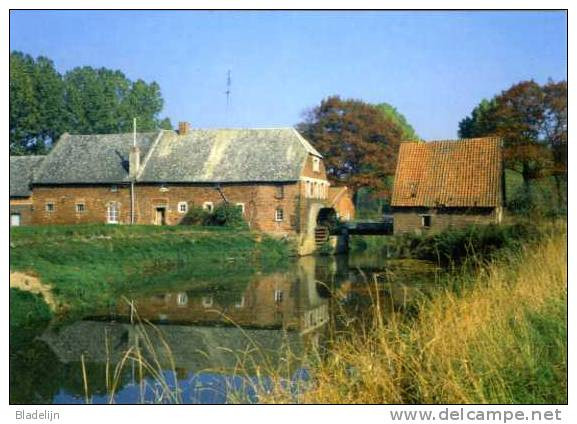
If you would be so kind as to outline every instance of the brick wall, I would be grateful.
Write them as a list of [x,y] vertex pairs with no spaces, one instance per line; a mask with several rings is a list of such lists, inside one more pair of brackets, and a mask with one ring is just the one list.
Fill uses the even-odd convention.
[[[107,207],[110,202],[116,202],[119,209],[119,223],[130,223],[130,192],[127,186],[116,186],[116,192],[112,185],[102,186],[34,186],[34,209],[32,215],[33,224],[38,225],[61,224],[107,223]],[[46,206],[49,202],[55,206],[52,212],[48,211]],[[76,204],[85,204],[82,212],[77,211]]]
[[[180,212],[178,206],[180,202],[186,202],[189,208],[195,206],[202,207],[206,202],[210,202],[215,207],[223,201],[223,196],[233,205],[240,203],[244,204],[244,217],[252,229],[274,233],[290,233],[295,231],[294,221],[296,198],[299,192],[299,183],[286,183],[282,184],[220,184],[220,191],[216,189],[214,185],[138,185],[135,190],[137,223],[142,224],[155,224],[157,208],[165,208],[166,225],[180,225],[186,214]],[[276,220],[276,209],[280,207],[283,211],[283,218],[280,222]]]
[[20,217],[20,225],[30,225],[32,222],[32,217],[33,207],[32,198],[10,198],[10,215],[14,214],[18,214]]
[[[40,186],[34,188],[34,210],[32,214],[32,222],[39,225],[58,224],[107,223],[107,207],[110,202],[116,202],[119,208],[119,223],[129,224],[131,203],[129,186],[117,186],[116,191],[112,191],[110,186],[73,186],[54,187]],[[289,234],[297,231],[299,204],[298,198],[301,188],[301,183],[269,184],[221,184],[221,191],[231,204],[244,203],[245,218],[252,229],[279,234]],[[179,225],[186,214],[180,212],[178,207],[180,202],[186,202],[189,208],[194,205],[202,207],[205,202],[212,202],[214,207],[223,201],[222,194],[211,185],[155,185],[136,185],[135,190],[135,219],[138,224],[154,224],[156,219],[156,208],[164,208],[165,222],[169,225]],[[281,222],[276,220],[276,208],[284,210]],[[76,204],[84,204],[83,212],[77,212]],[[45,206],[49,203],[53,204],[53,211],[48,211]]]
[[[443,210],[422,208],[402,208],[398,207],[393,209],[394,225],[394,234],[398,234],[414,232],[414,233],[423,234],[430,232],[437,232],[447,228],[461,228],[470,225],[498,223],[498,214],[496,208],[474,208],[468,209],[464,208],[444,209]],[[430,228],[423,227],[423,222],[422,215],[431,215]]]

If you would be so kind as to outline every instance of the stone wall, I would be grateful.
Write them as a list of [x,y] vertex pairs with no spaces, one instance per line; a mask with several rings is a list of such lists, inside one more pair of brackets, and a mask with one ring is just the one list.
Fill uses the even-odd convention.
[[[500,222],[500,214],[498,208],[445,208],[441,209],[429,208],[404,208],[398,207],[393,209],[394,229],[394,234],[412,233],[423,234],[442,231],[447,228],[461,228],[470,225],[496,223]],[[423,215],[430,215],[430,227],[424,226]]]

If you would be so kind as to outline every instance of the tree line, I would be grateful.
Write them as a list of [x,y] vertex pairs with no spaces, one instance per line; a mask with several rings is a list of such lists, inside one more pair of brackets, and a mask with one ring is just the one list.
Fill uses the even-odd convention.
[[[103,68],[77,67],[62,75],[55,70],[53,62],[45,57],[34,58],[21,52],[12,52],[10,56],[10,154],[45,154],[63,132],[92,134],[128,132],[132,130],[132,118],[137,117],[139,131],[172,128],[170,119],[158,117],[164,104],[160,88],[157,82],[131,81],[120,71]],[[347,99],[334,95],[321,100],[320,104],[306,111],[301,122],[295,126],[324,156],[328,176],[333,184],[350,186],[356,200],[359,191],[370,192],[372,197],[387,199],[391,192],[399,145],[404,140],[418,140],[419,136],[402,113],[388,103],[373,104],[357,99]],[[458,125],[458,133],[461,138],[496,136],[503,138],[505,166],[520,175],[528,193],[533,181],[552,176],[556,183],[559,204],[565,202],[562,191],[567,182],[567,81],[550,82],[540,85],[533,81],[521,81],[489,99],[483,99]]]
[[159,116],[164,104],[159,85],[155,82],[148,83],[140,79],[131,82],[121,71],[87,66],[77,67],[63,74],[59,73],[50,59],[42,56],[36,58],[18,51],[10,52],[9,95],[10,102],[9,119],[10,155],[45,154],[64,132],[87,134],[95,134],[128,132],[132,130],[133,118],[137,117],[139,131],[153,130],[159,128],[169,129],[173,126],[168,118],[161,119]]

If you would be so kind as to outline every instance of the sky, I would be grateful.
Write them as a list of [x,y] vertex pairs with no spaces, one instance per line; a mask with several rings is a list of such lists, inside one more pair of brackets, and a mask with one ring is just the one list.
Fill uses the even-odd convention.
[[[43,55],[53,60],[58,71],[63,73],[75,67],[87,65],[121,70],[132,80],[156,81],[160,85],[165,103],[161,116],[169,116],[175,126],[181,120],[201,128],[230,127],[268,128],[293,126],[302,120],[303,113],[331,94],[373,103],[388,102],[402,112],[421,137],[427,140],[456,138],[459,122],[484,98],[490,98],[519,81],[532,79],[540,83],[567,78],[567,25],[565,12],[516,12],[318,11],[251,12],[241,11],[21,11],[10,13],[10,48],[36,56]],[[230,105],[226,107],[227,73],[231,70]]]

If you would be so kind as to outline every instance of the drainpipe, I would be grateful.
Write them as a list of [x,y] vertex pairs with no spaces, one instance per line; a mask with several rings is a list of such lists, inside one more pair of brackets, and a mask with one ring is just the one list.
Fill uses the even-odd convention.
[[131,223],[132,225],[135,224],[135,201],[134,184],[134,180],[132,180],[130,184],[131,200]]

